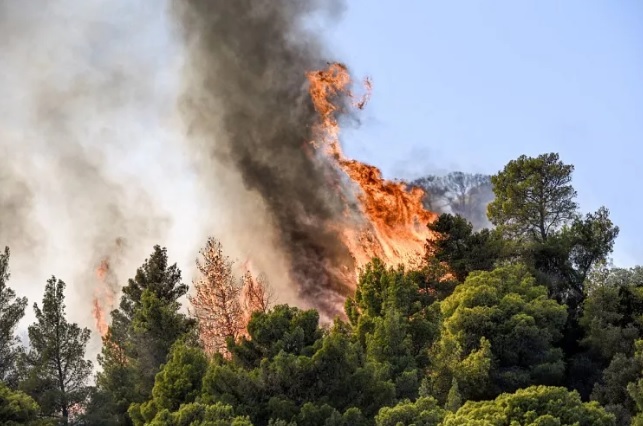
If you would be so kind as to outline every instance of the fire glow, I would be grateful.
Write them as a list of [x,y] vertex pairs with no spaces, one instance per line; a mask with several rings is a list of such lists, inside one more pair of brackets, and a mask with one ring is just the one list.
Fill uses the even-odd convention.
[[96,328],[102,338],[108,333],[108,316],[112,309],[114,309],[117,295],[117,285],[116,278],[111,265],[109,257],[105,257],[99,263],[95,270],[95,274],[97,282],[94,291],[92,303],[92,314],[94,318]]

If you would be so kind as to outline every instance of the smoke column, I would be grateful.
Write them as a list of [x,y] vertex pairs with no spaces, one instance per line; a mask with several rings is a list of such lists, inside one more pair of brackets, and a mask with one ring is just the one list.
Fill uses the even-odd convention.
[[[283,0],[258,1],[252,0],[217,1],[205,0],[174,0],[171,6],[186,47],[183,75],[183,93],[180,110],[186,127],[187,137],[203,180],[218,196],[223,208],[232,211],[225,221],[228,235],[223,242],[226,248],[234,245],[253,259],[274,250],[271,261],[264,261],[260,269],[270,268],[270,264],[280,265],[287,275],[299,290],[299,298],[329,314],[335,314],[342,296],[348,289],[340,277],[343,271],[353,269],[353,259],[333,225],[342,217],[343,201],[337,188],[341,178],[336,169],[316,155],[310,144],[315,137],[312,130],[318,119],[307,91],[306,71],[325,68],[327,60],[319,37],[309,29],[312,19],[323,17],[335,18],[342,9],[338,2]],[[278,288],[280,294],[288,289]]]

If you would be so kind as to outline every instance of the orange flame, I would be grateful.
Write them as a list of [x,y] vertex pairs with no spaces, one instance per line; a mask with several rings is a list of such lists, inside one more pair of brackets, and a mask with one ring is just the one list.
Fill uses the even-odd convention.
[[[356,98],[350,90],[351,79],[347,68],[343,64],[333,63],[327,69],[308,73],[309,92],[316,110],[320,117],[319,124],[315,130],[318,140],[311,143],[317,148],[323,146],[328,157],[353,183],[347,190],[356,194],[359,202],[359,220],[342,224],[341,232],[359,268],[376,256],[390,264],[402,264],[409,265],[415,262],[424,249],[427,240],[433,238],[426,225],[438,216],[424,209],[422,203],[423,191],[417,187],[409,191],[405,183],[386,180],[382,178],[380,170],[375,167],[344,158],[339,141],[339,125],[336,118],[338,113],[342,112],[342,106],[338,103],[342,98],[351,100],[352,107],[362,109],[370,97],[371,85],[370,79],[365,81],[366,93],[360,98]],[[348,206],[346,216],[351,216]]]
[[116,296],[115,285],[114,281],[115,277],[110,265],[110,261],[109,257],[105,257],[100,262],[95,271],[98,284],[95,289],[92,304],[92,314],[94,318],[97,331],[100,333],[101,337],[105,337],[108,330],[108,322],[106,312],[110,312],[114,308]]

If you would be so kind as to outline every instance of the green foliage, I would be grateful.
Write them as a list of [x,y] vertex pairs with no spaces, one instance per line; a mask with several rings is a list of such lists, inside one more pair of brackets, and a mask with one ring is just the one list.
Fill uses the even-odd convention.
[[537,285],[524,266],[518,264],[502,267],[490,272],[476,272],[471,274],[463,284],[457,287],[455,293],[440,304],[444,319],[441,339],[435,347],[433,379],[435,395],[444,401],[455,376],[465,399],[487,398],[531,384],[551,384],[559,381],[563,374],[562,352],[552,345],[561,337],[560,331],[566,320],[565,308],[547,297],[547,289]]
[[643,359],[634,357],[627,357],[622,354],[617,354],[612,360],[608,367],[602,373],[602,377],[595,385],[591,395],[591,399],[598,402],[605,407],[608,412],[613,413],[616,417],[618,424],[629,424],[632,416],[636,413],[636,405],[628,391],[628,384],[636,381],[643,369]]
[[407,271],[402,268],[395,269],[386,267],[379,259],[375,259],[364,267],[360,277],[354,298],[348,298],[345,305],[346,313],[362,346],[367,347],[370,340],[371,353],[378,361],[383,362],[386,349],[375,347],[384,338],[384,334],[397,333],[396,339],[403,347],[390,349],[396,351],[403,350],[412,356],[419,367],[427,366],[426,352],[439,333],[439,312],[435,303],[439,294],[437,287],[439,278],[430,274],[437,272],[439,276],[444,270],[433,271],[426,269],[418,271]]
[[577,194],[571,184],[573,166],[562,163],[556,153],[542,154],[536,158],[523,156],[509,162],[502,171],[491,177],[495,199],[488,205],[488,217],[505,235],[515,238],[544,242],[553,233],[569,222],[576,218],[577,203],[573,200]]
[[53,277],[47,281],[41,309],[34,303],[36,322],[28,327],[30,347],[22,361],[26,370],[25,374],[27,378],[22,386],[39,404],[46,415],[59,415],[66,421],[73,406],[84,402],[89,392],[88,381],[92,368],[92,363],[84,359],[86,346],[91,332],[86,328],[82,329],[75,323],[70,323],[66,320],[64,297],[65,283]]
[[137,271],[135,277],[124,287],[119,309],[112,312],[112,323],[107,333],[99,360],[102,370],[97,376],[97,391],[93,394],[102,404],[90,403],[87,416],[94,415],[110,419],[110,424],[131,425],[127,412],[132,403],[144,403],[152,397],[155,376],[166,361],[172,345],[180,339],[188,338],[194,329],[194,321],[188,318],[180,311],[181,307],[178,299],[186,294],[188,288],[181,280],[181,273],[175,264],[169,265],[166,249],[155,246],[152,254]]
[[391,426],[404,425],[427,426],[435,426],[440,425],[445,416],[445,410],[440,407],[435,399],[430,397],[422,397],[413,402],[406,400],[402,401],[393,407],[383,407],[379,412],[375,418],[375,422],[376,426]]
[[5,248],[4,254],[0,253],[0,381],[12,384],[15,387],[17,379],[16,363],[23,349],[18,345],[19,341],[15,334],[16,327],[23,317],[27,303],[27,298],[17,298],[14,290],[7,286],[7,282],[10,276],[9,271],[9,261],[10,255],[9,248]]
[[160,411],[150,422],[144,422],[133,412],[132,417],[136,426],[148,425],[149,426],[254,426],[247,417],[235,415],[233,407],[220,403],[209,405],[205,405],[197,403],[189,403],[181,406],[179,410],[175,412],[171,412],[166,409]]
[[129,280],[127,285],[123,289],[124,296],[121,303],[121,309],[128,313],[132,313],[136,307],[140,305],[144,291],[148,290],[161,300],[170,303],[175,302],[181,297],[187,294],[188,286],[182,283],[181,273],[176,264],[169,265],[166,247],[162,248],[156,245],[152,254],[137,271],[135,277]]
[[429,247],[429,256],[433,256],[438,260],[447,264],[457,280],[461,282],[465,280],[469,273],[479,270],[484,271],[492,270],[496,262],[502,256],[503,243],[498,233],[485,229],[474,233],[472,224],[462,217],[444,213],[437,220],[429,224],[429,229],[439,237]]
[[40,409],[35,400],[26,394],[20,391],[13,391],[7,387],[4,383],[0,382],[0,423],[9,426],[13,426],[29,424],[37,420]]
[[318,326],[319,320],[319,313],[313,310],[304,311],[285,305],[277,305],[270,313],[260,312],[254,312],[247,326],[249,337],[242,337],[239,343],[233,342],[229,347],[230,352],[237,363],[248,367],[259,366],[260,361],[265,358],[272,359],[281,352],[297,355],[313,355],[314,347],[321,338],[322,333]]
[[514,425],[537,426],[553,425],[585,426],[611,426],[616,424],[613,415],[609,414],[595,402],[583,403],[578,394],[561,387],[533,386],[515,392],[511,394],[506,393],[499,396],[494,401],[468,402],[454,414],[448,413],[444,422],[444,426],[473,425]]
[[205,355],[202,350],[179,343],[174,346],[167,362],[156,376],[155,382],[152,392],[153,399],[142,404],[134,404],[130,407],[129,412],[136,412],[136,417],[144,419],[151,422],[159,411],[166,410],[170,412],[177,411],[181,405],[195,402],[201,391],[202,381],[208,367],[208,363]]
[[635,359],[639,367],[639,374],[636,380],[628,384],[627,389],[630,396],[635,402],[637,414],[633,420],[633,424],[640,425],[638,424],[643,424],[643,369],[640,368],[643,364],[643,340],[637,340],[635,344],[636,351],[635,352]]
[[462,398],[460,393],[457,379],[454,377],[452,380],[452,384],[447,397],[445,405],[445,409],[451,412],[457,411],[462,405]]
[[613,269],[602,275],[594,278],[590,283],[592,290],[589,294],[584,304],[580,322],[586,334],[582,343],[603,361],[609,361],[618,353],[632,356],[634,352],[634,342],[642,337],[643,325],[643,268],[638,267],[631,269]]
[[[619,230],[609,219],[609,211],[603,207],[581,218],[575,198],[577,194],[571,184],[573,166],[564,164],[555,153],[541,155],[535,158],[524,156],[509,162],[502,171],[491,178],[496,199],[488,205],[489,219],[507,239],[518,241],[517,252],[526,264],[530,266],[539,282],[548,286],[551,294],[560,302],[568,305],[571,314],[570,321],[576,321],[577,311],[585,296],[584,284],[590,270],[599,262],[604,261],[611,251]],[[570,331],[576,327],[571,323]]]

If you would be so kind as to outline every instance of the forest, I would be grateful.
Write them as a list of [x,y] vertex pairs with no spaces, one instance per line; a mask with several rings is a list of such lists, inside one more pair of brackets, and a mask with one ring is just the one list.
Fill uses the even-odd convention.
[[16,331],[29,303],[11,288],[9,247],[0,256],[0,422],[5,425],[47,425],[306,426],[569,425],[643,425],[643,268],[622,269],[611,264],[611,254],[619,231],[604,206],[593,212],[581,211],[572,181],[574,168],[553,152],[533,157],[520,156],[492,176],[452,174],[444,178],[429,177],[410,183],[427,191],[427,207],[441,214],[428,227],[434,234],[413,268],[386,264],[376,258],[362,268],[354,293],[345,300],[344,316],[326,324],[316,310],[276,304],[272,285],[263,276],[235,276],[231,261],[215,238],[209,238],[197,262],[201,277],[189,287],[164,247],[157,246],[124,287],[95,365],[85,354],[91,331],[67,320],[64,282],[55,276],[46,281],[42,301],[33,304],[36,321],[28,327],[28,341],[22,343]]

